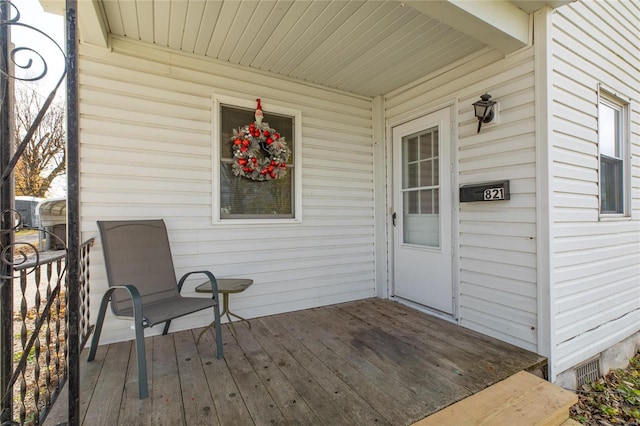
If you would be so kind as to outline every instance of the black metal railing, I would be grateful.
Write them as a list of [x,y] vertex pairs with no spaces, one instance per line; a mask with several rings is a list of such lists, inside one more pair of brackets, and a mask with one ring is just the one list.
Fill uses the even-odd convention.
[[[10,383],[10,388],[2,395],[3,400],[10,398],[13,402],[13,408],[10,420],[5,420],[4,424],[36,425],[41,424],[55,401],[67,379],[68,373],[66,360],[68,352],[68,307],[66,295],[71,284],[67,278],[67,265],[68,257],[65,249],[56,251],[39,253],[24,257],[25,261],[14,267],[19,287],[14,290],[16,309],[13,314],[14,346],[14,369]],[[81,319],[80,348],[84,346],[92,330],[89,313],[90,253],[94,240],[93,238],[80,245],[80,278],[75,284],[82,301],[78,314]]]

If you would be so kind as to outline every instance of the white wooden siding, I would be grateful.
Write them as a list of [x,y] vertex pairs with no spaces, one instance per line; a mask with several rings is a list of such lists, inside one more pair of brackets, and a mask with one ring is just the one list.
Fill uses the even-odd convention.
[[[84,238],[97,235],[96,220],[148,218],[165,218],[178,274],[195,269],[209,269],[220,277],[250,277],[255,284],[245,293],[231,296],[231,308],[242,316],[252,317],[375,296],[374,209],[374,184],[371,99],[339,93],[221,65],[206,59],[175,53],[120,39],[112,39],[112,51],[82,45],[80,58],[81,224]],[[302,116],[302,161],[303,187],[303,220],[302,224],[215,226],[211,224],[212,194],[212,140],[211,97],[212,92],[250,99],[261,98],[265,110],[275,104],[302,110]],[[99,239],[92,255],[92,307],[96,307],[107,286]],[[127,322],[113,320],[108,316],[102,342],[131,339],[133,333]],[[203,312],[176,321],[173,330],[206,325],[211,319],[211,312]],[[191,280],[182,292],[191,295],[199,281]]]
[[[552,245],[554,264],[553,274],[556,347],[552,361],[552,377],[586,360],[623,339],[640,330],[640,105],[640,7],[637,2],[591,2],[581,1],[559,8],[552,16],[553,28],[552,65],[553,127],[551,156],[553,160],[552,179],[554,238]],[[598,192],[597,93],[599,83],[616,92],[631,104],[631,193],[632,217],[619,220],[599,220]]]
[[[537,350],[537,312],[535,167],[534,66],[533,49],[527,49],[503,59],[493,51],[484,51],[419,82],[410,87],[389,94],[385,100],[388,125],[398,124],[425,113],[427,108],[449,103],[454,103],[457,141],[455,145],[454,168],[458,172],[453,181],[454,200],[459,185],[500,180],[510,180],[511,200],[491,203],[460,203],[456,235],[454,239],[459,281],[453,287],[458,289],[459,323],[464,326],[531,350]],[[486,91],[499,103],[499,125],[484,125],[480,134],[476,133],[477,121],[474,117],[472,104]]]

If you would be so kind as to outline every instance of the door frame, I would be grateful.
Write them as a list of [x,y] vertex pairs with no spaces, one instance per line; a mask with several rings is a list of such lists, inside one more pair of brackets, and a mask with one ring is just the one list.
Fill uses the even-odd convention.
[[[386,163],[387,173],[386,185],[387,245],[387,285],[386,294],[388,299],[397,301],[429,314],[454,322],[459,322],[460,305],[459,272],[460,257],[459,252],[459,235],[458,231],[459,217],[459,195],[458,140],[457,123],[458,107],[457,99],[451,99],[446,101],[423,105],[419,111],[413,111],[390,120],[387,120],[385,128]],[[394,230],[392,220],[392,215],[395,210],[394,195],[393,133],[393,128],[406,123],[446,108],[450,108],[450,125],[451,199],[451,211],[452,215],[451,230],[451,242],[453,251],[451,276],[452,276],[453,313],[448,315],[423,305],[393,296],[393,289],[395,272],[394,267]]]

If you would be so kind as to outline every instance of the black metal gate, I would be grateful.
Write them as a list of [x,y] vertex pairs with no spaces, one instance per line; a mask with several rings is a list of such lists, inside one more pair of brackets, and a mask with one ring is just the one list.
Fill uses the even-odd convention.
[[[68,385],[68,423],[74,425],[80,424],[79,401],[79,354],[91,331],[89,319],[89,254],[93,239],[80,244],[78,186],[78,92],[77,69],[77,0],[67,0],[65,7],[66,51],[41,30],[22,23],[19,8],[8,0],[0,0],[0,254],[0,356],[1,424],[41,424],[64,385]],[[65,79],[66,87],[67,147],[67,236],[65,249],[51,256],[46,256],[30,243],[16,243],[15,232],[23,228],[21,219],[14,208],[14,189],[13,172],[32,134],[38,127]],[[11,27],[22,27],[49,38],[57,47],[65,61],[65,70],[21,141],[14,141],[13,122],[13,85],[16,80],[26,80],[14,74],[16,69],[29,69],[41,60],[45,65],[37,76],[29,76],[27,80],[37,80],[45,76],[48,69],[43,55],[31,46],[11,46]],[[28,256],[20,249],[21,244],[31,245],[36,254]],[[15,59],[25,53],[29,59],[21,61]]]

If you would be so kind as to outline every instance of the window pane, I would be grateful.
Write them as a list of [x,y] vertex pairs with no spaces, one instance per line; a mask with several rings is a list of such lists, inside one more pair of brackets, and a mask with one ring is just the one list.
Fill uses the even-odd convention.
[[432,134],[433,133],[429,132],[420,136],[420,159],[430,159],[432,156],[432,145],[433,143],[432,138]]
[[404,186],[402,187],[405,189],[418,187],[418,171],[419,163],[412,163],[407,165],[406,172],[407,174]]
[[267,123],[285,138],[290,154],[287,165],[288,170],[286,175],[275,180],[261,181],[254,181],[245,177],[233,175],[232,170],[233,155],[231,138],[233,130],[249,124],[255,120],[254,116],[255,110],[221,105],[221,143],[220,150],[221,156],[220,179],[220,217],[228,219],[233,218],[294,218],[294,185],[293,176],[295,143],[293,139],[295,124],[293,118],[274,114],[264,113],[263,123]]
[[288,218],[293,217],[292,210],[293,202],[291,194],[292,173],[288,172],[285,176],[275,180],[270,180],[261,182],[233,175],[231,168],[231,163],[222,163],[221,168],[221,204],[221,218],[256,217],[269,217]]
[[434,161],[430,160],[420,162],[420,186],[422,187],[429,186],[433,185],[433,162]]
[[625,214],[625,189],[630,182],[625,182],[625,170],[627,166],[625,156],[626,148],[625,135],[628,128],[627,116],[625,112],[629,106],[626,102],[605,93],[601,93],[601,98],[598,108],[598,144],[600,159],[599,181],[600,185],[600,214]]
[[623,162],[620,160],[601,157],[601,165],[600,169],[601,177],[601,212],[610,214],[623,213]]
[[411,214],[419,214],[419,200],[418,196],[420,191],[408,191],[410,192],[405,192],[404,197],[404,215]]
[[418,157],[418,137],[411,137],[405,141],[404,145],[406,150],[405,157],[404,157],[406,162],[410,162],[417,161]]
[[434,190],[420,190],[421,204],[421,213],[426,214],[430,214],[434,213],[434,205],[433,200]]
[[621,120],[620,110],[616,109],[609,105],[601,103],[599,106],[599,114],[598,118],[599,122],[599,136],[600,154],[616,158],[621,158],[621,151],[620,118]]
[[[433,247],[440,247],[440,218],[437,212],[437,204],[438,190],[422,190],[418,191],[405,192],[404,197],[403,228],[403,243]],[[421,213],[418,212],[418,207],[421,207]],[[418,206],[419,201],[422,205]]]
[[[438,138],[437,126],[420,132],[409,137],[403,138],[403,156],[402,169],[405,176],[403,180],[411,186],[404,185],[403,189],[413,189],[403,193],[403,201],[402,234],[403,243],[435,248],[440,246],[439,191],[437,187],[439,181]],[[419,139],[417,152],[412,151],[411,161],[407,161],[408,154],[407,142],[412,141]]]

